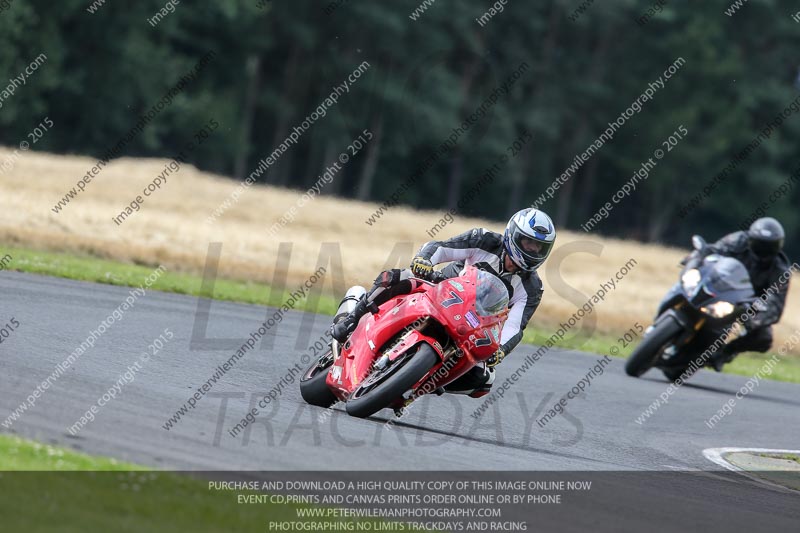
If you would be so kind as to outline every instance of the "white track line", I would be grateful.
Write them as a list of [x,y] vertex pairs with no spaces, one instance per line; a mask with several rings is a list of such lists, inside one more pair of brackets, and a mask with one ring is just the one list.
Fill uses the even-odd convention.
[[761,448],[752,448],[725,447],[721,448],[710,448],[702,450],[705,458],[731,471],[736,472],[762,485],[782,492],[796,494],[797,492],[784,486],[772,483],[751,474],[747,471],[727,461],[723,456],[724,454],[745,452],[760,453],[785,454],[791,454],[800,455],[800,450],[771,449]]

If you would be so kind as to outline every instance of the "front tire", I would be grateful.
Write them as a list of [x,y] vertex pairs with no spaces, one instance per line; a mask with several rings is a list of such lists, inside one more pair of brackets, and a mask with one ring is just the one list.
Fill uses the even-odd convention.
[[387,407],[418,382],[439,362],[439,357],[432,347],[423,343],[415,353],[402,356],[406,360],[396,362],[388,368],[386,372],[387,376],[378,376],[377,380],[370,381],[372,375],[365,378],[346,403],[345,408],[349,415],[360,418],[366,418]]
[[300,389],[302,398],[309,404],[325,408],[332,406],[337,400],[336,396],[331,391],[326,382],[327,375],[333,362],[332,354],[329,352],[312,363],[304,373],[300,381]]
[[668,343],[682,330],[682,326],[678,322],[673,316],[669,315],[662,319],[634,350],[626,362],[625,367],[625,372],[630,376],[635,377],[639,377],[652,367],[655,363],[657,358]]

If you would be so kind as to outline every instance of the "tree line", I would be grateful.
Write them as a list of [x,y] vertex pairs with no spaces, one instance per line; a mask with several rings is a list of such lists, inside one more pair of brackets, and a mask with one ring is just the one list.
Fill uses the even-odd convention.
[[[627,0],[587,5],[576,18],[580,0],[510,1],[482,25],[475,22],[491,5],[438,0],[413,20],[414,3],[350,0],[331,6],[327,2],[230,0],[198,4],[178,3],[155,27],[147,22],[165,6],[162,0],[147,0],[126,6],[110,1],[89,12],[87,0],[64,0],[56,7],[42,0],[10,3],[0,14],[0,66],[4,80],[16,77],[41,53],[48,58],[0,107],[0,143],[14,147],[46,116],[55,123],[35,147],[48,151],[103,156],[125,138],[124,156],[175,157],[187,136],[213,118],[221,128],[189,161],[202,169],[244,179],[338,86],[365,60],[370,66],[257,181],[306,190],[346,146],[365,129],[375,135],[321,193],[384,203],[423,165],[431,165],[399,201],[422,209],[453,210],[484,172],[524,131],[533,136],[522,152],[459,213],[502,220],[518,208],[533,204],[678,57],[685,60],[679,71],[577,168],[540,207],[552,214],[559,226],[578,230],[660,148],[665,152],[652,173],[591,232],[685,246],[693,232],[713,238],[740,227],[756,209],[777,217],[788,227],[790,252],[800,253],[796,232],[800,229],[793,175],[800,166],[796,142],[800,119],[792,104],[798,96],[798,26],[791,1],[750,2],[730,16],[718,4]],[[213,58],[128,142],[127,133],[211,51]],[[732,168],[738,154],[772,123],[769,137]],[[690,132],[675,145],[661,146],[681,125]],[[708,191],[703,188],[727,168],[726,177]]]

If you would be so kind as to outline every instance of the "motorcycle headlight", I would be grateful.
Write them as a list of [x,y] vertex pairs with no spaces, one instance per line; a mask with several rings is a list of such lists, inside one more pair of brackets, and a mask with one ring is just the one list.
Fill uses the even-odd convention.
[[734,304],[726,301],[720,301],[713,304],[701,308],[701,311],[712,316],[716,318],[722,318],[727,316],[734,312],[735,308]]
[[701,275],[699,269],[690,269],[683,274],[681,278],[682,284],[684,289],[688,292],[693,291],[698,285],[701,280]]

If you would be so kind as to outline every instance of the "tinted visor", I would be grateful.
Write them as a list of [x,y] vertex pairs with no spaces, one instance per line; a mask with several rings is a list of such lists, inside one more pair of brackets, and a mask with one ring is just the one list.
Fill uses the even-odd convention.
[[760,258],[773,258],[782,250],[782,240],[772,240],[774,241],[755,239],[750,239],[749,244],[751,249],[756,256]]
[[549,254],[553,244],[552,242],[546,242],[532,238],[524,234],[520,231],[516,231],[513,236],[514,243],[528,265],[532,267],[540,265]]
[[501,313],[508,307],[509,297],[508,291],[504,283],[494,275],[484,271],[479,271],[477,276],[476,299],[476,310],[479,315],[484,316],[493,316]]

